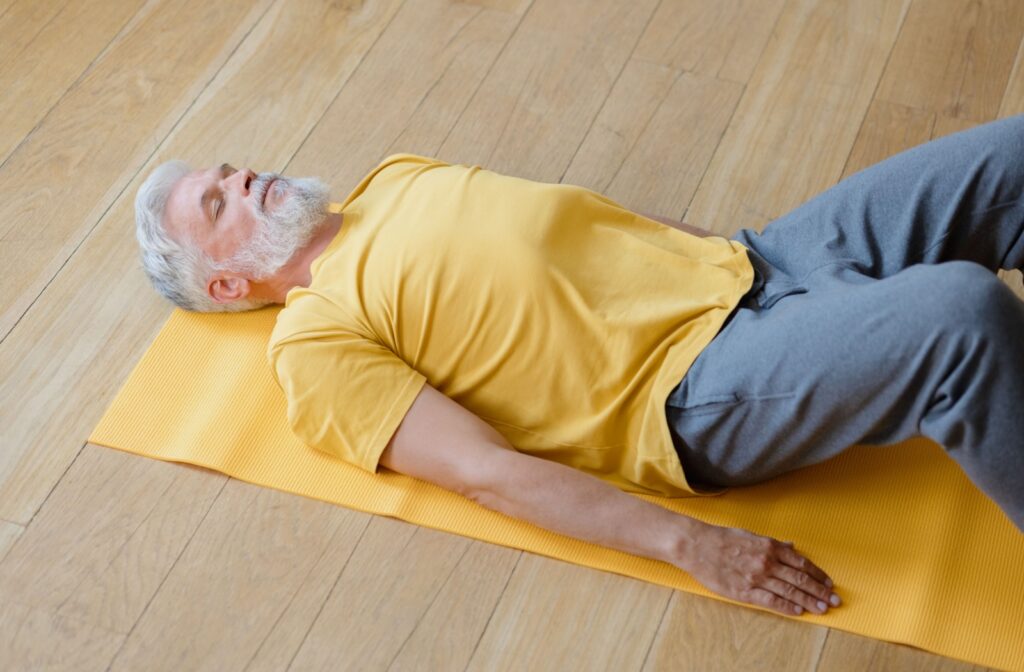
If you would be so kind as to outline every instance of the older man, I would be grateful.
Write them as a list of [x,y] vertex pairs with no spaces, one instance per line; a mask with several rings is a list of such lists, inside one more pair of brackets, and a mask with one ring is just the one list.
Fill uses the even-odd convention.
[[267,354],[288,402],[288,421],[305,443],[373,472],[380,464],[460,493],[483,505],[564,534],[675,564],[721,595],[791,614],[823,613],[840,602],[829,577],[787,542],[703,523],[625,494],[702,495],[761,480],[830,458],[855,443],[888,444],[922,434],[935,440],[1020,528],[1024,522],[1024,306],[993,272],[1024,265],[1024,117],[1012,117],[922,145],[857,174],[771,224],[760,234],[744,228],[732,240],[668,220],[638,215],[600,194],[574,185],[540,183],[412,154],[389,155],[337,205],[321,182],[222,166],[196,172],[176,161],[158,167],[139,190],[135,211],[144,267],[160,293],[189,310],[238,310],[283,303]]

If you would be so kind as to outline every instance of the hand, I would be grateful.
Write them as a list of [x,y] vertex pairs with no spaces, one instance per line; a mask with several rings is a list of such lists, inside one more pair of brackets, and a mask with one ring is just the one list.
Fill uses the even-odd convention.
[[820,614],[826,613],[829,606],[839,606],[839,597],[832,592],[832,581],[822,570],[794,550],[791,542],[785,543],[741,529],[704,525],[693,538],[686,557],[678,564],[707,588],[730,599],[766,607],[787,615],[801,615],[804,610]]

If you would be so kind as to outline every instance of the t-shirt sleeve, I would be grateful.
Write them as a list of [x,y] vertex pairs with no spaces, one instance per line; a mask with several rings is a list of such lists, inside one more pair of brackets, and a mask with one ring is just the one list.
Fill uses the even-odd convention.
[[334,332],[329,336],[287,341],[276,345],[268,352],[272,368],[286,397],[288,421],[293,431],[306,445],[356,465],[367,471],[375,472],[380,456],[427,379],[383,345],[360,335]]

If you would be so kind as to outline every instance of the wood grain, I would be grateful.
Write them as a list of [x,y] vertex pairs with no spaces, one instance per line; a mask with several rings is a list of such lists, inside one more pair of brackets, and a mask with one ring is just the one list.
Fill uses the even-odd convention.
[[472,670],[621,670],[635,667],[643,659],[671,593],[668,589],[604,572],[587,571],[560,561],[524,554],[500,600],[467,669]]
[[[394,1],[366,7],[359,13],[314,1],[289,3],[287,13],[277,4],[209,85],[211,93],[196,98],[191,111],[165,140],[160,150],[123,188],[114,204],[57,277],[35,301],[29,318],[0,343],[0,418],[6,428],[0,462],[0,517],[15,522],[27,522],[81,447],[81,443],[170,312],[170,305],[152,290],[138,263],[132,222],[134,193],[153,166],[171,157],[182,157],[197,165],[211,165],[227,158],[265,170],[284,166],[336,96],[344,82],[401,3]],[[279,106],[277,96],[265,96],[268,85],[298,104],[295,108]],[[280,59],[277,54],[298,51],[308,44],[317,47],[304,58]],[[261,154],[247,148],[254,137]],[[0,254],[18,253],[5,243]],[[360,30],[354,39],[342,39],[356,28]],[[324,33],[324,25],[333,26],[333,36]],[[42,128],[37,137],[49,138],[49,131]],[[273,133],[259,132],[268,128],[282,129]]]
[[[972,669],[965,663],[616,576],[245,484],[198,467],[155,461],[83,442],[171,310],[140,273],[133,233],[133,193],[154,165],[175,156],[201,166],[222,162],[325,178],[340,199],[385,155],[405,150],[534,179],[586,185],[640,211],[668,214],[722,234],[768,222],[842,178],[904,149],[993,118],[1024,112],[1024,6],[1012,0],[595,0],[230,0],[220,3],[162,0],[0,0],[0,305],[0,660],[13,669],[289,669],[356,667],[363,669]],[[1024,299],[1020,272],[999,274]]]
[[683,0],[661,3],[634,53],[634,58],[667,66],[675,69],[743,84],[747,83],[759,59],[784,5],[783,0]]
[[872,670],[872,672],[902,672],[906,670],[927,670],[931,672],[985,672],[988,668],[938,656],[909,646],[896,646],[850,633],[830,629],[815,672],[846,672],[852,670]]
[[[335,573],[347,565],[369,521],[368,515],[230,479],[200,524],[180,550],[171,568],[113,659],[112,670],[136,670],[147,667],[155,660],[168,662],[175,669],[239,669],[252,659],[311,574],[323,554],[335,558]],[[321,596],[332,582],[318,582]],[[311,619],[318,613],[308,608],[303,614]],[[308,620],[301,624],[303,632],[311,626]]]
[[11,550],[26,528],[22,525],[0,520],[0,563],[6,557],[7,553]]
[[222,475],[202,469],[138,459],[130,454],[87,444],[47,501],[53,504],[43,508],[0,564],[0,595],[114,632],[127,633],[133,627],[228,479]]
[[[585,141],[578,156],[562,181],[571,182],[572,168],[582,170],[588,165],[614,169],[609,181],[596,190],[629,207],[651,209],[678,217],[685,211],[720,141],[743,88],[733,82],[682,72],[676,79],[624,157],[605,162],[598,156],[584,154],[590,146],[596,146]],[[608,104],[629,104],[628,99],[616,98],[613,93]],[[714,232],[723,235],[729,232],[720,228]]]
[[932,138],[935,121],[935,113],[875,99],[871,104],[859,130],[857,137],[843,172],[842,179],[871,166],[887,158],[905,150],[928,141]]
[[653,13],[656,2],[648,0],[626,3],[604,0],[588,3],[587,12],[577,12],[578,4],[571,0],[533,3],[485,79],[437,152],[446,160],[469,164],[485,165],[490,169],[541,181],[558,182],[567,169]]
[[[0,167],[0,182],[12,197],[0,200],[0,266],[6,270],[0,278],[0,339],[4,339],[45,286],[67,260],[156,146],[156,139],[164,137],[270,4],[265,0],[253,4],[240,0],[210,3],[199,0],[151,3],[101,60],[61,100]],[[97,115],[95,101],[100,101],[106,112]],[[167,59],[167,53],[176,51],[183,57]]]
[[750,228],[757,229],[835,183],[840,176],[908,4],[907,0],[873,0],[854,3],[800,0],[787,4],[719,147],[686,214],[686,220],[710,230]]
[[1024,30],[1024,5],[1016,0],[930,0],[913,3],[893,50],[876,95],[879,99],[974,121],[988,121],[996,118],[1007,82]]
[[752,610],[737,610],[721,602],[701,599],[691,595],[676,593],[670,603],[644,667],[644,671],[665,670],[736,670],[755,669],[764,671],[777,670],[814,669],[823,648],[828,628],[799,623],[783,617]]
[[[0,19],[0,48],[0,89],[5,93],[0,99],[0,117],[5,121],[0,127],[0,165],[75,83],[105,48],[109,46],[129,20],[144,4],[143,0],[112,2],[108,0],[90,0],[83,2],[68,2],[36,31],[26,26],[12,26],[7,24],[11,13]],[[9,55],[29,35],[33,36],[14,56]]]
[[339,576],[292,662],[299,669],[351,670],[384,669],[396,658],[436,600],[472,544],[471,540],[377,516],[371,523],[352,557]]

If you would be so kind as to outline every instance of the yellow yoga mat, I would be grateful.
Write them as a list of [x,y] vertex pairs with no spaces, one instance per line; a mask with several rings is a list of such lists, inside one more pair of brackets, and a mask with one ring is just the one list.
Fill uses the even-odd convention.
[[[789,541],[832,575],[845,604],[824,616],[804,614],[800,620],[916,647],[982,665],[1024,672],[1024,536],[977,490],[935,443],[922,439],[887,447],[857,446],[830,461],[762,484],[710,498],[646,499],[714,524],[740,527]],[[720,599],[675,567],[564,537],[490,511],[443,489],[396,473],[371,474],[302,445],[287,426],[285,401],[265,358],[265,345],[280,306],[241,314],[198,314],[175,310],[88,439],[94,443],[159,459],[201,465],[241,480],[507,546]]]

